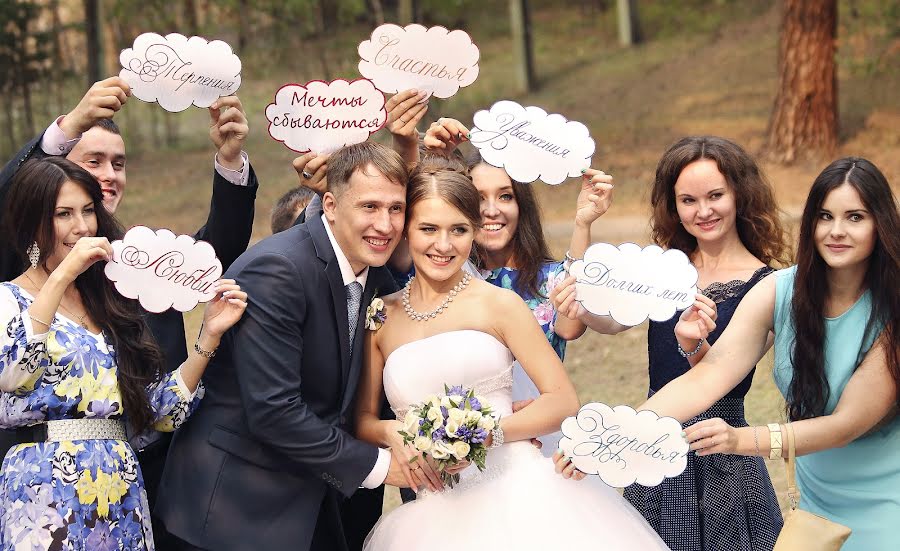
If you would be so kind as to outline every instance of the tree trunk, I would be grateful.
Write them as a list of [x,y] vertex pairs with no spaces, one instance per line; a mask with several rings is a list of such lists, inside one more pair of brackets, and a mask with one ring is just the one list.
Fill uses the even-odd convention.
[[84,0],[85,23],[86,43],[87,47],[88,67],[87,75],[88,81],[88,88],[96,82],[101,80],[105,77],[105,73],[103,51],[101,7],[99,0]]
[[376,27],[384,24],[385,23],[383,6],[381,0],[368,0],[370,11],[373,17],[373,22]]
[[510,22],[513,42],[514,60],[518,93],[530,93],[535,87],[535,80],[531,32],[531,25],[528,0],[509,0]]
[[619,36],[619,41],[622,46],[631,46],[641,41],[639,29],[637,11],[636,0],[617,0],[617,9]]
[[402,26],[418,22],[417,3],[415,0],[399,0],[397,9],[398,15],[398,24]]
[[238,52],[243,54],[246,48],[249,37],[250,30],[248,0],[238,0],[238,7],[236,15],[238,22]]
[[34,134],[34,123],[33,108],[31,98],[31,85],[29,80],[24,78],[19,81],[20,87],[19,93],[20,92],[23,103],[24,121],[24,127],[25,135],[30,136]]
[[769,123],[765,152],[772,161],[790,163],[800,159],[820,160],[832,156],[837,147],[838,113],[835,52],[836,50],[837,0],[783,0],[783,17],[779,48],[779,88]]
[[196,2],[193,0],[184,0],[184,4],[185,16],[187,28],[192,36],[199,35],[199,23]]

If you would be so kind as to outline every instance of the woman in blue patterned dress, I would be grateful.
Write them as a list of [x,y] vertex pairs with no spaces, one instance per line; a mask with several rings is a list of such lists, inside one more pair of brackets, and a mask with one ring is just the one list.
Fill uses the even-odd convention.
[[66,159],[51,157],[23,165],[10,188],[4,220],[15,242],[10,245],[30,264],[21,276],[0,286],[0,374],[0,428],[32,427],[34,442],[16,445],[6,454],[0,473],[0,548],[4,550],[150,550],[154,548],[145,489],[138,464],[126,438],[126,430],[137,432],[150,427],[163,431],[173,431],[192,413],[201,398],[200,378],[224,331],[242,316],[247,297],[232,280],[218,281],[216,298],[205,308],[204,325],[193,353],[175,372],[165,374],[162,354],[153,341],[133,301],[120,297],[102,272],[113,251],[108,240],[122,237],[121,225],[102,207],[102,191],[92,175]]
[[[643,407],[685,421],[728,392],[747,375],[772,344],[769,334],[774,331],[775,381],[786,400],[788,419],[796,437],[796,478],[801,496],[799,507],[853,529],[843,551],[884,551],[897,548],[896,523],[900,517],[900,420],[896,415],[900,399],[900,294],[896,283],[900,278],[900,212],[886,179],[876,166],[864,159],[852,157],[832,162],[814,182],[801,217],[797,265],[769,276],[747,294],[721,338],[695,367],[660,390]],[[778,425],[735,428],[719,419],[709,419],[684,429],[692,449],[703,455],[736,454],[747,456],[780,456],[781,444],[770,436]]]
[[[651,222],[653,242],[666,249],[675,248],[687,254],[698,271],[701,291],[694,305],[666,322],[649,322],[648,337],[650,395],[690,369],[729,324],[736,309],[748,292],[772,271],[771,263],[786,264],[787,249],[772,190],[754,161],[739,145],[716,136],[684,137],[669,148],[658,163],[652,196],[653,214]],[[768,551],[773,547],[782,525],[781,513],[765,465],[760,458],[729,456],[700,457],[690,454],[685,472],[654,487],[631,485],[623,493],[655,529],[670,548],[676,551]],[[553,296],[561,312],[581,320],[600,333],[616,333],[628,329],[609,318],[591,315],[575,301],[574,278],[569,278]],[[694,419],[723,418],[733,426],[745,426],[744,399],[752,384],[752,370],[733,390]]]

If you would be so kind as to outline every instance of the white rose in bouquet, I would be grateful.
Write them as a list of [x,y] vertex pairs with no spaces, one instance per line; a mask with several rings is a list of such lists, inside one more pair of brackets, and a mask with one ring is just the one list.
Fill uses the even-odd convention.
[[432,449],[433,444],[432,440],[427,436],[417,436],[414,440],[414,445],[417,450],[421,452],[427,452]]
[[479,428],[483,429],[486,431],[491,431],[495,426],[495,420],[490,416],[483,416],[478,423]]
[[466,459],[466,458],[469,453],[471,448],[469,444],[465,442],[461,441],[457,441],[453,443],[453,454],[457,459],[462,460]]
[[404,416],[403,426],[403,430],[410,435],[414,435],[418,434],[419,428],[419,417],[414,411],[410,411]]
[[453,450],[448,444],[440,440],[433,443],[430,453],[434,459],[441,460],[449,458],[453,451]]
[[460,427],[460,423],[452,419],[448,419],[445,429],[448,436],[452,437],[456,437],[458,431]]
[[431,407],[427,413],[427,419],[435,422],[442,421],[438,424],[442,424],[443,416],[441,410],[437,407]]
[[[467,412],[464,411],[457,408],[449,409],[448,414],[449,419],[456,422],[460,424],[464,423],[467,417]],[[473,412],[479,415],[478,412]]]

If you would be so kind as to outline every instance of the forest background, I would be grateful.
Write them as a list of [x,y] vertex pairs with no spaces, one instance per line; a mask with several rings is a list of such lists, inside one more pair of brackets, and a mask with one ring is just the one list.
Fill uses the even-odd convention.
[[[290,163],[295,154],[268,137],[264,110],[282,83],[358,77],[356,47],[381,22],[434,24],[467,31],[481,50],[480,73],[476,82],[448,100],[432,99],[420,130],[442,115],[470,124],[474,113],[503,98],[541,107],[587,124],[598,146],[592,164],[616,176],[614,207],[594,226],[594,241],[648,243],[649,191],[657,161],[668,145],[683,135],[714,134],[734,140],[758,156],[776,192],[785,220],[794,233],[801,207],[814,177],[832,159],[849,154],[867,157],[882,169],[896,191],[900,183],[900,0],[181,0],[0,0],[0,157],[5,161],[56,117],[72,109],[92,82],[119,72],[118,54],[142,32],[178,33],[228,41],[243,62],[240,95],[252,129],[246,147],[260,180],[253,241],[269,235],[269,212],[276,198],[299,183]],[[194,108],[175,114],[133,98],[116,117],[128,147],[128,199],[117,212],[125,223],[169,228],[178,233],[193,233],[207,213],[213,149],[207,137],[207,111]],[[648,390],[645,324],[617,336],[587,335],[569,345],[565,363],[583,401],[638,405]],[[553,187],[535,183],[544,214],[544,229],[558,258],[565,251],[578,181]],[[751,424],[783,419],[783,402],[771,380],[771,356],[760,363],[746,406]],[[810,49],[837,72],[823,81],[835,98],[828,106],[815,105],[823,90],[801,91],[820,67],[810,62],[793,67],[783,61],[790,48]],[[829,31],[807,43],[791,41],[791,35],[815,27]],[[786,99],[801,94],[813,107],[785,113]],[[768,463],[779,494],[784,490],[782,466]],[[188,341],[196,335],[201,311],[189,313]],[[387,498],[388,508],[398,503],[393,492]],[[384,130],[374,139],[390,143]]]

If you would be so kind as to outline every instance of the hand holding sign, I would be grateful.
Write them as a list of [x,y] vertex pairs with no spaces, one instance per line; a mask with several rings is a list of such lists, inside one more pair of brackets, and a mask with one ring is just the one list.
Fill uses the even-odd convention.
[[178,236],[166,229],[155,230],[142,226],[135,226],[126,233],[123,239],[112,242],[113,260],[105,268],[105,276],[114,282],[116,290],[127,298],[137,299],[145,309],[151,312],[162,312],[171,307],[181,311],[189,311],[199,303],[211,300],[216,294],[215,283],[222,274],[222,266],[211,245],[187,235]]
[[312,151],[320,153],[331,153],[345,146],[362,142],[384,125],[387,117],[384,95],[365,78],[352,81],[338,80],[330,82],[312,81],[304,85],[287,83],[276,92],[275,101],[266,107],[266,116],[270,123],[268,129],[270,136],[277,141],[283,142],[288,148],[301,153]]
[[580,176],[582,170],[590,166],[595,144],[586,126],[576,121],[569,121],[560,114],[549,114],[541,108],[532,106],[524,107],[513,101],[504,100],[494,104],[489,111],[478,111],[474,117],[474,126],[468,138],[479,151],[484,160],[495,167],[504,168],[512,179],[521,182],[532,182],[538,179],[552,185],[560,184],[568,177]]
[[697,272],[685,254],[675,249],[666,251],[654,245],[642,248],[632,243],[625,243],[618,247],[604,243],[597,243],[588,248],[583,259],[572,264],[568,272],[577,279],[577,300],[591,313],[601,316],[609,315],[618,323],[628,326],[636,325],[649,318],[655,321],[669,320],[677,310],[685,309],[693,304],[696,291]]
[[412,88],[428,92],[420,101],[432,94],[439,98],[447,98],[457,93],[460,87],[468,86],[477,78],[479,71],[478,61],[480,53],[467,33],[459,30],[449,31],[445,27],[436,26],[427,29],[419,24],[406,25],[405,29],[390,23],[375,28],[370,39],[361,43],[357,49],[361,58],[359,65],[360,74],[373,81],[376,87],[386,93],[393,93]]
[[120,55],[120,62],[123,68],[119,76],[129,84],[135,97],[147,102],[158,102],[164,109],[174,112],[182,111],[193,105],[200,107],[209,107],[218,97],[233,95],[241,84],[241,62],[226,42],[216,40],[210,42],[199,36],[188,37],[173,32],[163,37],[155,33],[143,33],[136,38],[133,47],[123,50]]
[[589,403],[582,407],[576,416],[567,418],[562,424],[563,437],[558,446],[577,469],[587,474],[597,474],[607,485],[623,488],[636,482],[645,486],[657,486],[663,479],[678,476],[686,467],[686,456],[689,450],[688,444],[681,436],[682,428],[678,421],[669,417],[661,418],[652,411],[637,412],[629,406],[620,405],[613,408],[601,403]]
[[100,119],[111,119],[121,108],[126,102],[131,93],[130,86],[120,77],[114,76],[95,83],[91,87],[85,94],[77,105],[60,121],[59,126],[67,138],[76,138],[94,126]]

